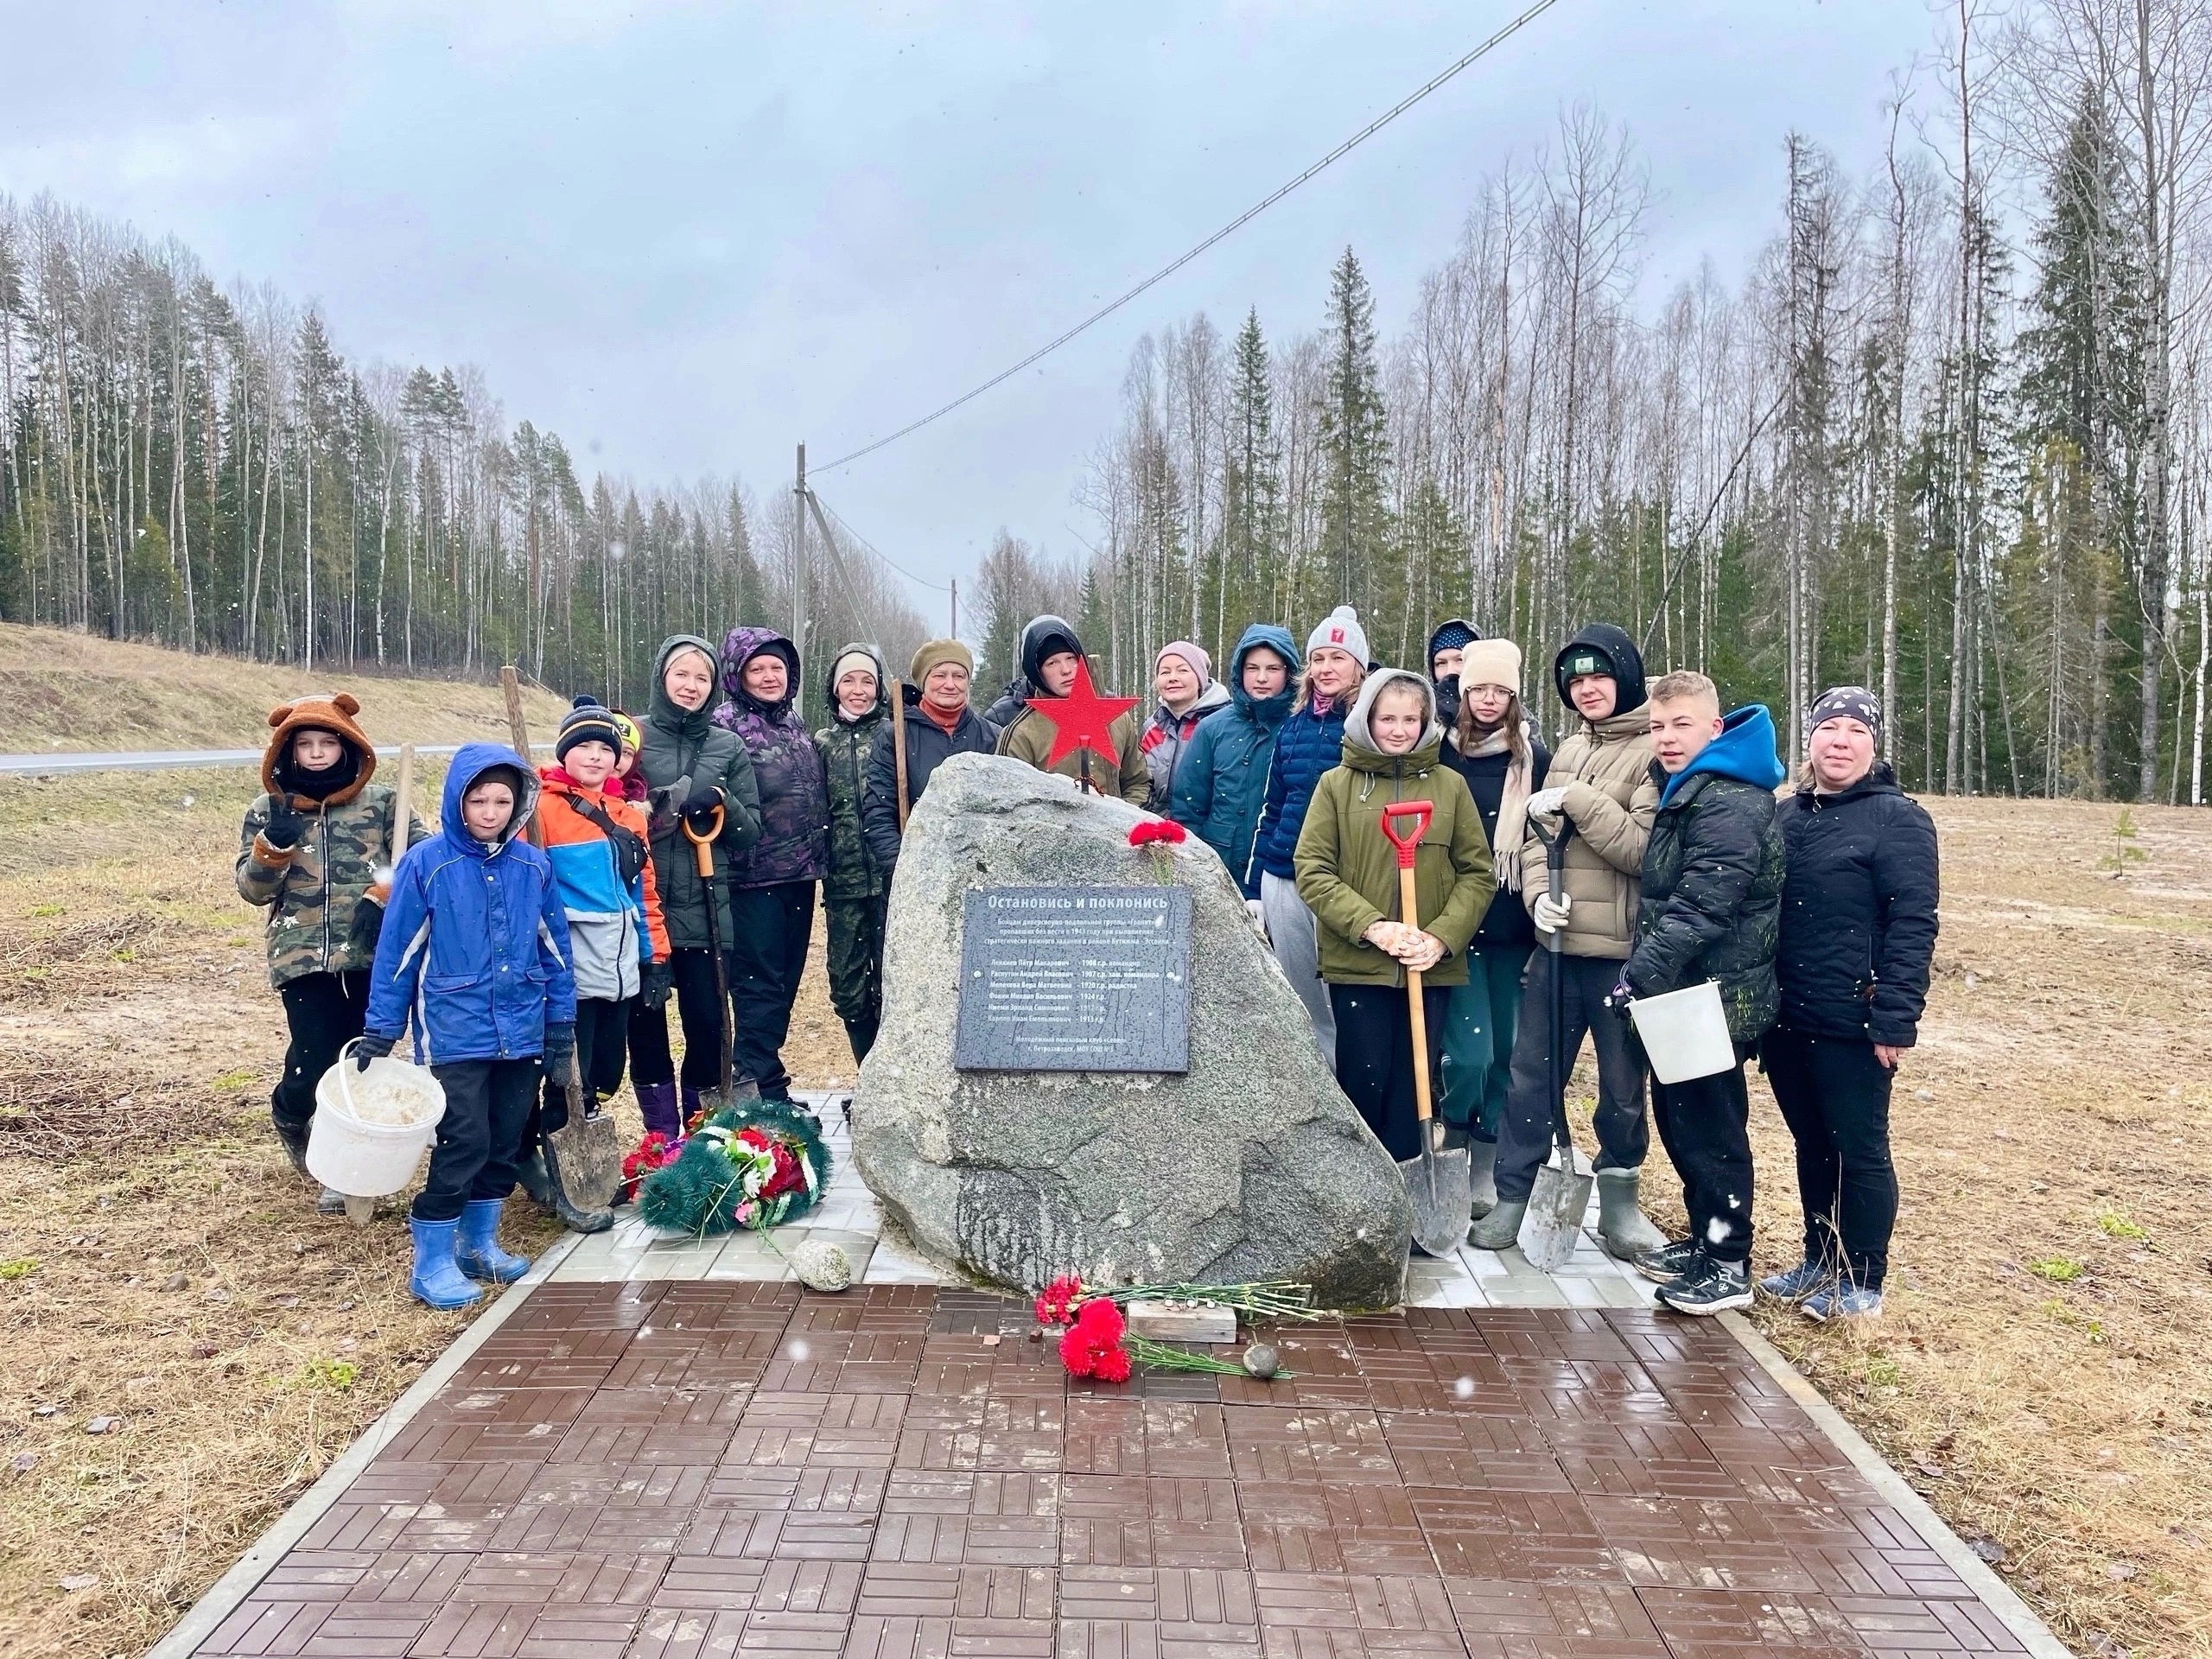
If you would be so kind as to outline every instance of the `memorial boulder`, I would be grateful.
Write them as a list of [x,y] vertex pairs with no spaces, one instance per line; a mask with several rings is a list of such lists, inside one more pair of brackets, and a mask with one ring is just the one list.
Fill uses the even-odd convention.
[[1412,1222],[1401,1175],[1323,1065],[1302,1007],[1252,926],[1240,892],[1202,842],[1133,849],[1128,833],[1149,816],[1005,758],[958,755],[938,768],[906,830],[890,899],[881,1033],[861,1072],[851,1116],[855,1166],[886,1208],[925,1249],[985,1280],[1033,1290],[1064,1273],[1098,1283],[1296,1280],[1335,1307],[1387,1306],[1400,1295]]

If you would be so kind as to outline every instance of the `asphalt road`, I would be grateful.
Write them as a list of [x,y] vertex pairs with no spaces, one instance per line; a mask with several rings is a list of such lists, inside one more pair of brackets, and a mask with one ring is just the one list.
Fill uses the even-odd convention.
[[[48,753],[0,754],[0,776],[48,776],[82,772],[258,766],[264,752],[259,749],[238,750],[154,751],[99,753],[57,752]],[[419,756],[452,755],[460,745],[415,745]],[[397,758],[399,746],[378,746],[378,756]]]

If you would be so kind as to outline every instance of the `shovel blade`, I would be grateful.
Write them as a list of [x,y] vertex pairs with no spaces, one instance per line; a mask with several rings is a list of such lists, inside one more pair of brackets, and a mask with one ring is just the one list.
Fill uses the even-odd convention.
[[603,1112],[587,1116],[573,1112],[565,1126],[548,1135],[561,1184],[571,1204],[584,1211],[609,1208],[621,1186],[623,1151],[618,1128],[612,1116]]
[[1398,1163],[1414,1212],[1413,1240],[1424,1252],[1434,1257],[1447,1257],[1456,1246],[1465,1242],[1470,1220],[1471,1182],[1468,1154],[1464,1147],[1443,1152],[1429,1147],[1415,1158]]
[[1541,1272],[1551,1273],[1565,1264],[1577,1246],[1593,1185],[1593,1171],[1586,1156],[1578,1150],[1562,1151],[1557,1147],[1536,1173],[1518,1241],[1525,1259]]

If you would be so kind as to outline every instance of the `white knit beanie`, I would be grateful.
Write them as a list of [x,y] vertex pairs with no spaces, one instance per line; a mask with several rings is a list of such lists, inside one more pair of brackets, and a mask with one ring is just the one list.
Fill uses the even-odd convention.
[[1344,650],[1353,656],[1363,670],[1370,661],[1368,639],[1353,607],[1338,606],[1313,630],[1308,638],[1306,652],[1309,660],[1316,649],[1332,647]]

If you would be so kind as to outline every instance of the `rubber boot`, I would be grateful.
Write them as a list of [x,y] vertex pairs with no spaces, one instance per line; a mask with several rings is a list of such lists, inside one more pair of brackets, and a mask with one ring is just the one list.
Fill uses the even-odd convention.
[[312,1122],[292,1124],[276,1116],[272,1108],[271,1119],[273,1128],[296,1173],[311,1179],[305,1160]]
[[347,1214],[346,1195],[327,1185],[322,1185],[318,1198],[317,1214],[326,1217],[342,1217]]
[[682,1089],[681,1120],[678,1134],[688,1133],[690,1124],[702,1111],[703,1104],[699,1090],[687,1085]]
[[672,1141],[683,1133],[677,1109],[677,1086],[673,1082],[636,1085],[635,1091],[647,1134],[660,1134]]
[[531,1265],[528,1258],[505,1253],[497,1243],[496,1234],[505,1199],[480,1199],[466,1203],[459,1223],[454,1257],[461,1270],[472,1279],[503,1285],[522,1278]]
[[1639,1207],[1640,1171],[1634,1169],[1611,1168],[1596,1171],[1596,1185],[1600,1207],[1599,1227],[1599,1242],[1606,1253],[1617,1260],[1629,1261],[1668,1243],[1668,1236],[1644,1216]]
[[455,1254],[458,1220],[438,1222],[410,1218],[415,1255],[409,1288],[414,1298],[435,1309],[448,1310],[466,1306],[480,1300],[481,1294],[458,1268]]
[[1492,1250],[1502,1250],[1515,1246],[1528,1209],[1528,1199],[1496,1200],[1492,1208],[1470,1228],[1467,1242],[1471,1247]]
[[1486,1217],[1497,1204],[1495,1173],[1497,1144],[1494,1139],[1487,1141],[1471,1137],[1468,1144],[1471,1217],[1478,1219]]
[[516,1181],[529,1199],[550,1211],[557,1208],[559,1195],[558,1188],[551,1179],[541,1144],[533,1143],[517,1162]]
[[543,1145],[543,1166],[550,1201],[546,1206],[568,1230],[588,1235],[605,1230],[613,1224],[613,1217],[612,1208],[586,1209],[577,1205],[568,1194],[556,1147],[550,1140]]

